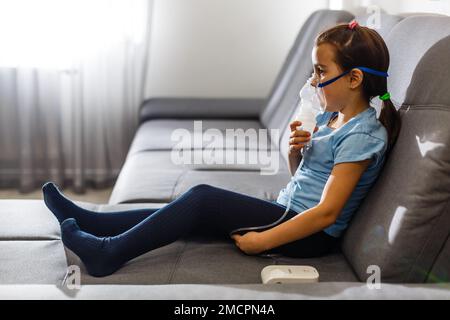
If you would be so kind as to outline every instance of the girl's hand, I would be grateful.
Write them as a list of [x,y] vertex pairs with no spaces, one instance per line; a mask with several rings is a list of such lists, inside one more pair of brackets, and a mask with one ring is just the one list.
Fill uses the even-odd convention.
[[[289,143],[289,154],[298,154],[311,139],[311,133],[306,131],[301,130],[297,130],[297,126],[298,127],[302,125],[301,121],[294,121],[290,123],[290,129],[291,131]],[[315,127],[314,132],[318,131],[318,127]]]
[[258,254],[266,250],[264,240],[260,232],[248,232],[242,236],[237,234],[230,236],[235,242],[236,246],[245,253],[250,255],[254,254]]

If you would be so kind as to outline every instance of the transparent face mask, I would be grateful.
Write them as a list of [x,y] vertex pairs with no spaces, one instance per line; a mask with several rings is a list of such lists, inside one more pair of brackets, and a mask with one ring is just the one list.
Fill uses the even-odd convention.
[[314,88],[315,95],[313,99],[316,101],[314,101],[315,103],[314,104],[319,106],[321,112],[324,112],[326,108],[326,101],[324,93],[322,87],[318,87],[319,82],[318,77],[314,72],[308,81]]
[[325,111],[327,105],[324,93],[322,87],[319,87],[315,86],[315,90],[317,99],[319,104],[322,111]]

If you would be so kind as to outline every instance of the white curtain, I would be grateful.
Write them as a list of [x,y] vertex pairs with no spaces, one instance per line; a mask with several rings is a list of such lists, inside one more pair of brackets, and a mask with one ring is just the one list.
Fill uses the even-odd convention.
[[62,186],[72,186],[76,192],[83,192],[87,186],[98,187],[111,185],[117,176],[125,158],[131,141],[137,127],[138,109],[143,97],[149,50],[152,0],[1,0],[0,5],[0,187],[16,187],[25,192],[41,186],[43,182],[51,180]]

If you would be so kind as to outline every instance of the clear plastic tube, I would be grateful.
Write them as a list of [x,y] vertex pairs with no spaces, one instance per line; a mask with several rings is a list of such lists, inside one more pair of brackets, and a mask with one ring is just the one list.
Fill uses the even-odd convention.
[[[294,196],[296,190],[298,185],[295,179],[294,180],[295,176],[293,176],[292,178],[291,176],[291,181],[294,185],[294,187],[290,189],[289,195],[289,199],[287,204],[286,209],[280,218],[274,222],[270,224],[261,226],[245,227],[236,229],[231,231],[229,234],[230,237],[234,234],[238,232],[245,231],[247,231],[245,232],[257,230],[274,227],[275,226],[279,224],[287,215],[290,210],[293,196]],[[303,158],[300,163],[299,168],[303,163]]]
[[245,227],[236,229],[230,232],[230,237],[234,234],[238,232],[245,231],[252,231],[257,230],[274,227],[275,226],[279,224],[286,216],[290,210],[293,195],[297,186],[297,184],[294,180],[294,187],[291,191],[290,190],[288,203],[285,211],[279,219],[272,223],[267,225],[250,227]]

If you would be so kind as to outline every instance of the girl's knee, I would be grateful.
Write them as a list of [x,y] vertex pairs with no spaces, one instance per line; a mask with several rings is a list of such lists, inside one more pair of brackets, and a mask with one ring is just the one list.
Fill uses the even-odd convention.
[[203,184],[203,183],[192,187],[190,190],[196,192],[201,192],[210,190],[213,187],[208,184]]
[[190,188],[189,191],[190,192],[196,194],[204,194],[209,193],[215,188],[207,184],[199,184],[195,186]]

